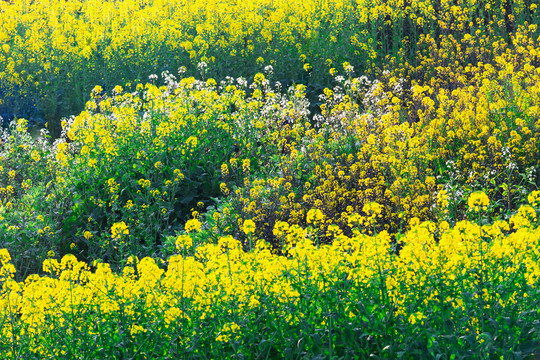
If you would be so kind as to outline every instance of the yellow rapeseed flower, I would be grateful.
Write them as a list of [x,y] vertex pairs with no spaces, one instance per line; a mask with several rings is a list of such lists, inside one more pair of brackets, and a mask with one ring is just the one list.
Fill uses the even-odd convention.
[[118,239],[124,236],[125,235],[129,235],[129,231],[128,226],[124,223],[126,222],[121,221],[114,224],[113,225],[111,229],[111,235],[112,239]]
[[199,220],[197,219],[191,219],[187,221],[184,226],[186,232],[189,233],[195,230],[196,231],[201,231],[201,224]]
[[243,224],[242,231],[247,235],[254,233],[256,229],[256,225],[254,221],[250,219],[246,220],[245,220]]
[[182,251],[191,247],[193,243],[192,240],[192,238],[188,235],[184,235],[186,234],[182,235],[179,235],[176,240],[175,243],[175,245],[178,251]]
[[487,206],[489,205],[489,199],[485,193],[483,192],[474,192],[469,195],[468,202],[469,210],[472,211],[478,212],[480,209],[487,210]]

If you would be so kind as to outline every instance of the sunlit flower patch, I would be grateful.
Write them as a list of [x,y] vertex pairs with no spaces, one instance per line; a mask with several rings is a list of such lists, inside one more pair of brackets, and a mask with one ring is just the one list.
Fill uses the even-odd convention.
[[[341,354],[351,350],[367,356],[384,347],[399,343],[391,352],[397,354],[400,347],[426,347],[433,341],[451,340],[445,346],[450,348],[459,344],[470,351],[484,351],[502,356],[508,354],[508,348],[497,348],[489,338],[494,331],[505,336],[509,343],[532,341],[540,335],[535,324],[540,303],[539,228],[524,227],[506,236],[509,227],[499,223],[483,226],[465,221],[448,230],[438,229],[434,223],[419,223],[399,240],[399,254],[386,231],[374,236],[358,234],[353,236],[337,235],[331,245],[315,246],[315,230],[280,227],[286,236],[302,230],[303,236],[289,246],[286,255],[273,255],[262,240],[251,252],[244,252],[239,241],[231,237],[222,238],[215,244],[192,246],[190,236],[177,237],[178,255],[170,256],[164,269],[151,258],[130,259],[121,273],[114,273],[106,263],[87,264],[68,254],[58,261],[54,256],[43,263],[44,276],[31,275],[24,283],[14,281],[10,254],[5,250],[0,254],[2,290],[1,297],[2,355],[10,357],[14,345],[26,356],[43,357],[82,354],[95,357],[102,351],[115,353],[115,343],[122,342],[125,354],[150,356],[152,348],[140,347],[140,342],[155,341],[164,353],[179,355],[189,350],[201,355],[214,353],[216,348],[227,353],[241,349],[249,357],[266,352],[279,352],[298,341],[295,329],[301,328],[304,336],[322,331],[320,344],[300,344],[296,351]],[[364,330],[343,344],[331,338],[355,331],[359,326]],[[98,340],[100,347],[87,347],[90,339]],[[466,337],[475,340],[462,344],[457,339]],[[254,346],[254,342],[269,342],[261,348]],[[374,337],[371,341],[362,340],[361,334]]]
[[332,1],[113,1],[16,1],[0,2],[0,113],[4,120],[0,144],[0,355],[4,358],[465,358],[532,358],[540,346],[539,303],[540,110],[539,11],[530,1]]

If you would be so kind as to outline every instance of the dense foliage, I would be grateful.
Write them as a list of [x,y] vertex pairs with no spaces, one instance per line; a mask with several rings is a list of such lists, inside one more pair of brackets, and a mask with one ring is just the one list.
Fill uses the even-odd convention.
[[[216,244],[196,245],[188,235],[177,238],[178,255],[170,256],[166,271],[150,258],[130,258],[121,273],[115,274],[107,264],[99,263],[90,266],[67,254],[60,262],[53,258],[44,261],[45,278],[34,275],[19,283],[10,278],[14,270],[6,251],[1,252],[3,292],[0,302],[2,324],[0,350],[4,358],[180,358],[244,357],[249,358],[304,358],[323,357],[368,358],[371,353],[383,358],[469,357],[490,358],[525,358],[538,346],[540,293],[537,285],[540,274],[538,240],[540,233],[539,226],[523,227],[507,237],[508,223],[498,222],[487,227],[464,221],[451,230],[428,223],[415,226],[401,241],[403,247],[397,256],[387,232],[371,237],[356,232],[352,237],[338,235],[332,245],[315,246],[316,229],[295,226],[281,232],[288,252],[284,256],[272,254],[263,240],[259,240],[250,252],[244,252],[239,241],[229,236],[220,238]],[[437,242],[434,237],[435,232],[441,234]]]
[[[15,120],[3,130],[0,146],[0,279],[0,355],[9,358],[151,358],[155,357],[334,358],[528,358],[540,345],[539,301],[540,251],[540,40],[537,5],[526,1],[304,2],[280,1],[147,2],[90,0],[78,2],[0,2],[0,115]],[[38,135],[33,124],[50,121]]]
[[120,1],[86,0],[63,2],[52,0],[45,1],[16,0],[0,2],[0,115],[10,120],[14,117],[24,117],[38,123],[47,123],[55,138],[59,134],[61,117],[81,112],[92,88],[99,84],[109,92],[116,86],[146,80],[149,75],[167,71],[174,72],[181,66],[186,66],[191,75],[198,73],[197,64],[204,61],[210,65],[212,77],[220,80],[229,75],[251,77],[261,68],[261,64],[275,66],[276,78],[287,86],[293,82],[306,84],[311,101],[330,83],[330,77],[324,69],[325,62],[329,59],[338,64],[348,61],[362,73],[378,76],[386,65],[405,64],[418,74],[412,76],[427,79],[434,76],[453,78],[452,69],[440,69],[425,65],[419,55],[433,43],[435,49],[449,47],[448,56],[438,59],[441,67],[454,66],[455,60],[463,67],[483,61],[490,52],[490,45],[499,38],[509,41],[509,36],[525,23],[539,24],[540,16],[537,4],[530,0],[435,0],[401,1],[348,0],[326,1],[263,0],[251,1],[224,0],[200,1],[124,0]]

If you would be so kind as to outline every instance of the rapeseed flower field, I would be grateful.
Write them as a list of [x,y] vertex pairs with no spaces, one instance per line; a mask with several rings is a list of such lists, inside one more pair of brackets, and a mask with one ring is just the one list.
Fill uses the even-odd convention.
[[0,2],[0,115],[4,120],[0,148],[0,355],[5,359],[82,358],[239,358],[532,359],[540,355],[540,41],[538,4],[528,0],[435,1],[307,0],[115,1],[93,0],[63,2],[17,0]]

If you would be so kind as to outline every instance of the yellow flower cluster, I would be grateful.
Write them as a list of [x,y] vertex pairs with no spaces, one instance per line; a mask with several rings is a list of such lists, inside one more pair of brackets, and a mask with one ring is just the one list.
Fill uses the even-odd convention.
[[175,244],[178,251],[182,251],[185,249],[190,249],[193,244],[191,237],[188,235],[179,235],[176,239]]
[[195,231],[200,231],[201,229],[201,224],[199,220],[195,219],[191,219],[187,221],[185,225],[185,231],[188,233]]
[[[326,231],[331,224],[338,225],[346,234],[350,234],[349,223],[363,223],[363,232],[386,230],[393,234],[402,231],[413,218],[453,224],[467,218],[468,210],[490,209],[492,215],[508,220],[509,216],[528,200],[526,196],[539,187],[539,171],[540,143],[536,135],[540,126],[538,119],[540,79],[535,60],[540,49],[536,41],[537,29],[535,25],[517,26],[511,44],[491,33],[479,33],[476,38],[460,42],[448,34],[440,43],[429,35],[421,36],[421,66],[416,67],[406,62],[394,64],[395,69],[383,72],[378,79],[336,76],[335,80],[340,86],[325,90],[322,99],[322,115],[314,117],[314,126],[300,116],[280,129],[281,154],[278,174],[244,181],[243,186],[233,192],[230,177],[222,187],[222,194],[230,197],[228,205],[234,216],[255,221],[260,237],[271,236],[274,224],[278,221],[304,225],[308,223],[308,211],[319,209],[326,217],[319,225]],[[479,54],[475,41],[495,44]],[[367,204],[379,203],[376,217]],[[232,227],[238,219],[225,219]],[[425,69],[438,69],[435,75]],[[478,61],[470,62],[470,56],[475,56]],[[300,101],[296,109],[306,105]]]
[[534,191],[530,193],[527,199],[528,199],[529,204],[534,207],[538,207],[540,204],[540,191]]
[[487,210],[487,206],[489,205],[489,199],[485,193],[481,192],[475,192],[470,195],[468,199],[468,205],[470,210],[473,211],[478,212],[480,209]]
[[249,220],[244,221],[242,229],[243,232],[247,235],[254,233],[256,229],[256,225],[252,220],[248,219]]
[[[303,238],[298,229],[310,226],[322,243],[330,244],[335,237],[387,232],[393,236],[426,220],[449,227],[485,208],[515,229],[536,224],[538,203],[540,78],[538,71],[538,29],[532,20],[539,15],[526,5],[511,9],[469,1],[456,4],[426,0],[402,7],[373,1],[303,2],[239,2],[226,0],[185,4],[150,1],[145,4],[128,0],[113,5],[93,0],[69,3],[1,3],[0,42],[1,86],[57,90],[47,79],[85,84],[94,90],[71,86],[79,94],[75,103],[83,104],[84,93],[92,94],[80,115],[62,121],[62,136],[49,148],[24,140],[27,122],[20,119],[3,139],[0,172],[0,236],[12,240],[19,233],[27,234],[31,242],[52,240],[57,244],[86,244],[98,258],[107,256],[95,245],[125,234],[116,224],[124,224],[134,241],[152,248],[181,226],[200,199],[207,204],[221,189],[223,200],[212,224],[204,224],[204,216],[188,221],[183,228],[193,236],[234,235],[244,245],[246,238],[295,244]],[[188,61],[204,80],[184,76],[186,69],[180,68],[180,79],[164,71],[160,87],[156,75],[150,78],[152,84],[118,87],[165,57],[169,59],[168,69]],[[214,59],[226,62],[228,57],[254,60],[253,68],[240,61],[231,62],[250,69],[251,84],[244,78],[209,78],[207,72],[220,70]],[[279,57],[284,67],[300,69],[303,79],[289,89],[271,84],[272,68]],[[333,75],[321,86],[320,111],[314,107],[311,76],[322,65]],[[26,226],[24,213],[35,198],[43,198],[50,214]],[[133,65],[133,72],[117,67],[126,61]],[[121,78],[97,75],[101,68]],[[356,54],[352,59],[343,59],[345,53]],[[359,65],[358,58],[366,59],[366,65]],[[381,66],[380,55],[388,55]]]
[[117,223],[113,224],[112,228],[111,229],[111,235],[112,239],[119,239],[126,235],[129,235],[129,230],[127,225],[122,221],[122,222]]
[[[170,74],[166,76],[167,86],[158,87],[153,85],[140,86],[137,93],[123,93],[121,87],[115,88],[113,96],[104,96],[101,89],[94,89],[93,98],[87,105],[87,110],[62,124],[70,141],[63,139],[57,143],[55,168],[61,176],[55,176],[56,190],[60,193],[84,192],[86,198],[76,203],[74,215],[80,219],[72,233],[95,249],[97,258],[105,256],[99,246],[99,242],[109,243],[100,234],[101,223],[97,221],[81,221],[96,213],[111,226],[116,223],[126,223],[133,241],[156,245],[165,236],[171,235],[171,225],[183,221],[192,210],[192,206],[205,200],[216,192],[218,184],[212,185],[217,175],[215,170],[221,166],[223,176],[229,175],[229,166],[222,161],[228,161],[235,148],[242,149],[243,156],[231,162],[230,174],[232,180],[248,175],[254,169],[259,169],[279,145],[262,148],[252,146],[256,136],[250,133],[247,123],[252,120],[254,109],[267,109],[279,114],[295,105],[282,102],[280,94],[258,100],[246,97],[247,82],[235,85],[235,79],[221,82],[219,87],[211,81],[202,82],[191,78],[177,79]],[[187,232],[201,229],[200,221],[193,219],[184,224]],[[258,124],[260,133],[268,132],[273,119],[262,120]],[[230,129],[238,124],[246,124],[235,134]],[[271,93],[271,89],[264,83],[265,93]],[[151,221],[158,226],[146,226]],[[91,243],[88,235],[93,234]],[[135,243],[132,250],[137,252]]]
[[[8,250],[0,250],[0,348],[0,356],[5,357],[24,340],[36,358],[67,357],[71,347],[111,325],[105,332],[128,336],[128,342],[163,333],[178,347],[199,342],[203,322],[212,323],[204,335],[213,349],[235,348],[250,331],[249,320],[269,313],[290,327],[309,324],[331,335],[333,320],[362,329],[365,317],[374,312],[412,330],[428,324],[438,311],[450,328],[467,318],[465,327],[451,330],[482,344],[487,319],[530,314],[540,291],[539,214],[540,198],[540,65],[539,10],[528,1],[421,0],[403,3],[377,0],[295,1],[256,0],[164,1],[0,1],[0,107],[19,115],[30,97],[60,137],[54,141],[30,138],[24,118],[12,123],[0,139],[0,242],[19,255],[12,260]],[[329,308],[305,306],[339,289],[339,318]],[[15,270],[27,257],[33,259],[26,272],[47,274],[15,281]],[[179,78],[167,71],[150,77],[149,85],[126,83],[159,69],[179,69]],[[47,338],[58,327],[73,341],[57,344]],[[84,258],[104,258],[90,266],[65,253],[80,251]],[[65,112],[80,114],[61,121],[61,130],[53,123]],[[270,82],[275,74],[290,80],[293,86]],[[145,255],[162,255],[160,264]],[[469,316],[476,307],[482,316]],[[484,213],[496,220],[489,225]],[[365,298],[365,313],[358,304]]]
[[[478,39],[478,35],[496,27],[498,33],[509,35],[523,22],[538,23],[538,10],[522,1],[511,7],[498,3],[468,0],[459,2],[424,0],[404,4],[371,0],[353,1],[349,0],[325,1],[306,0],[301,4],[293,0],[280,1],[264,0],[238,2],[234,0],[193,1],[189,2],[152,0],[143,3],[133,0],[111,3],[101,0],[63,2],[52,0],[44,2],[0,2],[0,78],[15,98],[17,90],[27,94],[43,94],[38,105],[49,112],[47,116],[54,119],[56,111],[68,112],[80,111],[84,103],[84,96],[94,88],[93,95],[97,100],[102,94],[103,86],[113,89],[115,94],[123,92],[119,85],[132,81],[152,69],[188,67],[193,71],[206,71],[206,66],[196,67],[200,62],[227,64],[223,77],[232,73],[244,74],[246,70],[257,70],[265,64],[280,65],[280,72],[300,78],[296,67],[321,78],[320,71],[311,71],[353,56],[364,69],[370,70],[388,55],[411,60],[411,66],[417,66],[412,51],[420,37],[436,28],[435,40],[439,46],[447,43],[456,48],[438,70],[438,75],[449,80],[460,77],[447,67],[456,55],[462,53],[472,61],[479,61],[491,43]],[[60,85],[70,99],[65,105],[55,104],[48,98]],[[354,72],[354,64],[347,63],[346,74]],[[257,76],[256,83],[262,83],[265,77]]]
[[[501,311],[524,300],[525,292],[535,292],[540,278],[539,247],[540,229],[536,227],[522,227],[510,235],[504,235],[509,224],[478,225],[464,220],[451,229],[441,230],[432,222],[419,223],[400,239],[400,254],[393,252],[389,234],[384,232],[372,237],[357,233],[353,236],[337,235],[329,245],[315,246],[309,229],[281,224],[280,229],[286,237],[296,238],[284,255],[273,255],[261,241],[252,252],[243,252],[240,242],[231,237],[221,238],[218,243],[199,246],[191,253],[189,236],[185,235],[176,239],[179,247],[187,246],[185,255],[170,256],[166,270],[161,269],[151,257],[140,260],[131,258],[121,274],[114,274],[107,264],[97,263],[93,270],[70,254],[60,260],[48,259],[43,263],[43,270],[50,275],[43,277],[33,275],[24,282],[15,282],[9,253],[5,250],[0,251],[2,294],[0,298],[0,319],[11,319],[16,325],[1,327],[2,341],[16,341],[15,329],[22,329],[31,336],[33,350],[42,357],[49,356],[50,349],[45,342],[54,324],[68,322],[75,308],[78,321],[69,325],[77,328],[74,334],[95,331],[95,321],[105,321],[120,310],[132,337],[158,327],[178,329],[187,337],[195,335],[189,325],[193,319],[215,318],[226,304],[234,304],[235,314],[230,316],[219,315],[212,337],[218,342],[229,342],[242,336],[243,328],[233,320],[265,306],[269,312],[280,304],[301,304],[303,287],[313,287],[322,293],[335,286],[351,285],[340,291],[340,308],[353,319],[359,312],[358,302],[374,288],[392,305],[385,312],[414,324],[425,321],[427,314],[435,308],[447,308],[449,320],[457,321],[468,310],[462,307],[471,293],[480,298],[478,304],[484,304],[482,311]],[[296,325],[304,314],[292,313],[287,321]],[[513,293],[491,290],[511,284]],[[470,324],[469,333],[477,334],[480,324]],[[518,288],[514,286],[517,279],[523,279]],[[438,232],[440,240],[433,238]]]
[[219,334],[216,338],[216,341],[221,342],[229,342],[231,338],[239,339],[241,335],[242,334],[239,334],[240,327],[235,323],[226,323],[223,327]]

